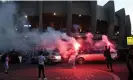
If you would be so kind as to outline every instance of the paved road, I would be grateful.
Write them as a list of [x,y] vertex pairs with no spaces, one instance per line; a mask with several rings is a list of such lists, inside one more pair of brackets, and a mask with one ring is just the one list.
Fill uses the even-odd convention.
[[[121,80],[127,80],[128,72],[125,64],[124,63],[116,64],[116,63],[113,65],[115,72],[111,73],[106,71],[106,65],[104,64],[88,64],[80,65],[76,65],[76,67],[77,68],[73,69],[69,67],[65,64],[59,64],[51,66],[46,66],[46,73],[49,80],[114,80],[114,76],[111,75],[114,74],[120,77]],[[0,74],[0,79],[3,80],[36,80],[37,76],[37,70],[36,65],[31,65],[17,64],[13,64],[15,65],[10,65],[10,71],[8,76],[3,75],[5,74]],[[1,69],[0,72],[4,71],[3,70],[2,65],[0,68]]]

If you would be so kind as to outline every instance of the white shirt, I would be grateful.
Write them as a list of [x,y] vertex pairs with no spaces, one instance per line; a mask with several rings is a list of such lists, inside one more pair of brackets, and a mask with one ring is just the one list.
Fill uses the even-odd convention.
[[43,65],[44,65],[44,61],[46,60],[44,56],[40,55],[38,58],[38,64]]
[[9,62],[9,58],[7,56],[5,59],[5,63],[8,67]]

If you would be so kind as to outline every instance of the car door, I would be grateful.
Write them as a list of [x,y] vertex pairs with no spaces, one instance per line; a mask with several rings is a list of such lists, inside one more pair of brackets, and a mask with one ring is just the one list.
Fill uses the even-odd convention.
[[97,59],[94,60],[101,61],[105,60],[104,53],[103,55],[104,51],[100,50],[96,50],[95,54],[96,54],[95,58]]
[[104,60],[104,56],[102,51],[98,50],[91,50],[88,56],[90,57],[88,57],[90,61],[95,61]]
[[91,61],[95,60],[96,55],[92,50],[88,50],[84,55],[85,60],[87,61]]

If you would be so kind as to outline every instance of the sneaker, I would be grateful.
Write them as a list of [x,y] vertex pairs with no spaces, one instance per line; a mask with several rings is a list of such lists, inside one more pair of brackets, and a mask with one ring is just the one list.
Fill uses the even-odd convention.
[[43,78],[43,80],[47,80],[47,78]]
[[38,78],[38,80],[41,80],[41,78]]

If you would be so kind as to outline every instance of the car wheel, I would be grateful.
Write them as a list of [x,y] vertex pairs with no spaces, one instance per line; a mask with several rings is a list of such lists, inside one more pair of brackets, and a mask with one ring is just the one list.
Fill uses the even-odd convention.
[[84,58],[78,58],[78,63],[80,64],[84,64],[85,61]]

